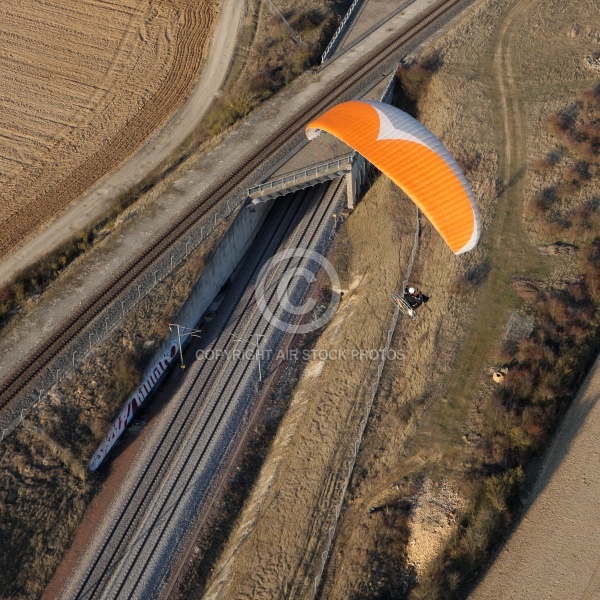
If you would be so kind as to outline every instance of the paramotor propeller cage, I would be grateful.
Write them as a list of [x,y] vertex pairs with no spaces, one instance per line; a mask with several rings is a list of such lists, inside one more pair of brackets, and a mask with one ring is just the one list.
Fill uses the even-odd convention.
[[417,316],[416,312],[408,303],[402,296],[394,293],[391,296],[393,303],[397,306],[401,313],[408,315],[412,320],[415,320]]

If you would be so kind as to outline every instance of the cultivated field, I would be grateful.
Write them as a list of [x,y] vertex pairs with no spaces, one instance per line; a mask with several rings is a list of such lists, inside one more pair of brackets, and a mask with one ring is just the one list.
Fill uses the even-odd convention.
[[0,5],[0,56],[0,77],[4,83],[0,89],[0,225],[3,232],[0,242],[0,258],[54,217],[92,184],[130,155],[145,138],[168,117],[183,100],[198,76],[210,31],[214,21],[217,0],[176,0],[164,2],[126,0],[116,3],[87,0],[75,3],[65,0],[7,0]]

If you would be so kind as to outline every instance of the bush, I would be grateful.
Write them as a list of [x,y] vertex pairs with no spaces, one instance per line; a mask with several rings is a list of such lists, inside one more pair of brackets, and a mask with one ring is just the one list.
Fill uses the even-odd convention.
[[564,180],[568,182],[572,182],[580,184],[584,181],[586,181],[590,179],[589,163],[584,161],[580,161],[575,164],[564,167],[562,173]]
[[[597,232],[599,228],[598,198],[576,207],[563,209],[567,202],[557,202],[580,189],[600,173],[597,156],[585,158],[600,150],[600,86],[582,96],[582,100],[571,111],[553,115],[545,121],[549,129],[577,156],[562,168],[560,183],[544,189],[527,209],[543,218],[556,230],[568,230],[577,246],[569,249],[577,259],[584,278],[560,289],[551,289],[540,282],[516,277],[511,286],[534,313],[535,327],[530,338],[504,344],[493,357],[496,364],[510,367],[503,383],[485,395],[478,407],[481,419],[481,437],[478,446],[482,461],[471,471],[481,478],[481,473],[490,473],[476,493],[455,534],[432,564],[411,598],[437,597],[451,600],[467,596],[491,550],[502,538],[518,506],[525,471],[531,460],[546,445],[600,347],[598,336],[598,308],[600,304],[600,237],[587,241],[581,232]],[[536,162],[533,166],[539,170],[550,170],[556,166],[564,152],[560,150]]]
[[518,349],[516,354],[516,358],[520,364],[528,369],[538,369],[546,366],[552,364],[554,356],[550,349],[534,340],[530,338],[526,338],[518,341]]
[[533,371],[527,368],[511,368],[508,372],[505,379],[504,384],[496,388],[496,395],[503,405],[509,410],[519,410],[522,406],[526,405],[532,393],[536,383],[536,378]]
[[552,159],[551,154],[542,158],[537,159],[532,166],[536,171],[545,172],[549,171],[553,169],[556,163],[557,162]]
[[227,104],[231,112],[231,117],[234,121],[240,119],[248,115],[257,104],[257,99],[252,93],[244,92],[236,97]]
[[555,113],[543,119],[543,125],[553,134],[559,138],[563,139],[565,132],[569,131],[572,126],[572,118],[564,113]]
[[113,389],[112,400],[118,405],[132,393],[139,384],[141,379],[141,372],[137,365],[134,356],[129,353],[124,353],[121,360],[119,360],[114,369]]
[[310,9],[302,13],[296,18],[291,21],[291,24],[294,29],[301,32],[313,30],[321,25],[325,19],[326,16],[323,10],[317,9]]
[[579,254],[580,269],[585,273],[585,282],[591,296],[596,303],[600,303],[600,238],[596,238],[592,243],[583,245]]
[[555,187],[546,187],[539,193],[535,200],[535,205],[537,209],[542,212],[546,212],[555,205],[558,199]]
[[425,94],[429,85],[433,75],[440,67],[442,63],[440,54],[434,54],[430,56],[423,58],[417,62],[409,64],[402,63],[396,72],[397,82],[394,94],[393,104],[417,119],[418,116],[418,108],[417,103],[419,98]]
[[553,319],[556,324],[561,325],[567,324],[570,320],[569,312],[567,302],[565,298],[557,294],[553,294],[546,300],[545,307],[546,312]]
[[500,540],[503,535],[512,513],[517,505],[525,473],[521,467],[515,467],[491,476],[484,481],[477,491],[471,504],[464,513],[458,530],[448,542],[443,550],[424,575],[417,589],[413,590],[410,595],[411,600],[427,598],[441,598],[451,600],[465,597],[465,591],[474,580],[488,557],[492,545]]

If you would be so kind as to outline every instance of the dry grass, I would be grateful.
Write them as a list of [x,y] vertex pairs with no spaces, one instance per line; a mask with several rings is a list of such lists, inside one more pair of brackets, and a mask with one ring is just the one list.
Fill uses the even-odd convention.
[[556,144],[549,154],[535,161],[534,166],[539,178],[548,182],[533,198],[528,208],[530,213],[543,222],[539,232],[547,238],[584,245],[591,243],[597,237],[600,220],[597,209],[600,199],[597,195],[597,180],[600,173],[600,85],[581,92],[575,103],[547,116],[543,121],[545,129],[550,133]]
[[[249,4],[248,15],[241,34],[241,46],[246,48],[247,52],[239,53],[229,75],[225,94],[219,99],[203,123],[184,145],[188,149],[197,147],[207,139],[216,136],[225,131],[250,112],[256,105],[266,100],[308,68],[317,64],[333,30],[345,8],[351,2],[331,0],[304,0],[300,1],[278,0],[275,4],[286,21],[278,14],[271,11],[268,3],[252,0]],[[291,35],[286,22],[302,40],[299,44]]]
[[[588,26],[573,29],[573,22],[592,23],[595,5],[587,0],[566,7],[557,0],[482,2],[419,59],[420,68],[432,60],[437,65],[432,76],[421,71],[409,83],[424,95],[413,108],[461,161],[483,212],[484,234],[480,247],[468,255],[455,259],[426,225],[414,278],[432,297],[416,323],[398,328],[393,345],[406,351],[403,363],[388,363],[351,483],[320,596],[330,598],[463,598],[500,534],[514,518],[528,458],[547,443],[569,397],[596,350],[590,326],[598,287],[595,284],[599,252],[594,243],[578,254],[541,255],[537,248],[542,230],[535,221],[523,222],[526,203],[539,190],[556,183],[557,171],[572,185],[579,185],[576,194],[597,194],[597,181],[577,161],[567,166],[546,129],[538,126],[543,116],[576,102],[580,91],[590,89],[594,73],[586,71],[582,60],[597,34]],[[342,371],[308,369],[292,399],[257,484],[218,562],[211,590],[222,584],[222,597],[303,596],[312,582],[304,575],[319,562],[315,528],[325,537],[323,514],[332,506],[331,479],[336,475],[335,459],[319,452],[349,421],[340,421],[338,404],[330,408],[332,378],[342,392],[348,380]],[[379,271],[387,271],[391,266],[379,252],[382,245],[357,243],[363,238],[359,227],[348,229],[349,235],[338,242],[336,263],[348,281],[360,279],[359,256],[365,265],[375,260]],[[360,339],[367,314],[382,319],[380,309],[374,307],[381,289],[371,284],[369,297],[356,293],[341,330],[352,340]],[[420,519],[415,508],[423,501],[429,480],[435,490],[444,484],[458,499],[449,503],[444,514],[455,517],[442,527],[435,519]],[[501,346],[510,311],[521,309],[535,312],[535,329],[532,339]],[[383,231],[382,216],[360,207],[346,224]],[[511,363],[505,387],[494,391],[488,382],[488,367],[494,364]],[[434,549],[416,570],[406,549],[412,545]],[[577,277],[581,268],[594,275],[583,287]],[[326,481],[311,472],[318,461],[317,474],[329,462]],[[369,203],[378,202],[382,187],[372,190]],[[311,451],[309,425],[319,429]],[[326,332],[317,345],[332,344]],[[315,383],[320,387],[313,400],[310,393]],[[565,200],[574,187],[560,190]],[[507,68],[518,75],[507,80]]]
[[40,596],[45,583],[49,578],[69,543],[81,515],[95,488],[94,482],[73,472],[82,468],[81,463],[74,469],[70,460],[65,461],[64,453],[53,446],[40,440],[40,435],[23,426],[7,440],[3,442],[0,457],[2,476],[0,494],[0,554],[2,558],[2,568],[0,572],[0,586],[3,598],[34,598]]
[[[598,180],[581,175],[577,159],[572,164],[556,153],[556,138],[540,125],[542,118],[577,103],[580,91],[592,89],[593,73],[586,71],[581,58],[597,35],[586,24],[596,5],[590,0],[580,0],[567,6],[557,0],[533,2],[482,2],[430,51],[440,65],[426,85],[426,95],[418,104],[419,116],[461,160],[483,211],[484,231],[481,247],[457,260],[425,224],[414,280],[433,296],[415,324],[400,323],[392,347],[405,352],[404,362],[388,363],[355,470],[320,595],[329,598],[405,597],[411,588],[414,598],[462,597],[484,562],[497,535],[513,518],[528,455],[544,445],[568,401],[563,389],[578,385],[584,355],[596,350],[589,342],[590,298],[599,299],[600,253],[598,243],[590,243],[576,255],[539,256],[536,245],[547,241],[543,229],[531,220],[523,226],[524,198],[532,199],[543,189],[577,178],[583,183],[576,193],[583,203],[598,193]],[[222,598],[302,596],[310,587],[349,449],[373,365],[309,364],[293,397],[280,399],[279,410],[290,404],[271,445],[253,491],[233,527],[219,542],[225,548],[208,583],[210,591],[222,582]],[[388,182],[381,180],[345,224],[334,258],[346,287],[359,285],[315,346],[324,349],[380,344],[389,318],[389,293],[399,286],[412,240],[412,214]],[[509,129],[506,140],[498,81],[493,77],[496,45],[507,38],[512,42],[511,64],[519,75],[508,102],[525,124],[517,140]],[[525,307],[537,314],[533,338],[503,347],[500,342],[510,310]],[[454,498],[441,513],[454,515],[443,527],[414,508],[425,504],[427,487],[450,489]],[[506,388],[491,391],[486,366],[511,362]],[[503,30],[508,9],[529,8],[529,16]],[[415,570],[408,547],[424,544],[432,549]],[[64,475],[75,479],[66,453],[60,459]],[[575,276],[584,268],[590,274],[584,287]],[[23,541],[27,530],[17,522],[15,539]],[[33,556],[23,543],[21,566]],[[522,36],[519,28],[533,22],[538,26]],[[582,353],[571,357],[564,348],[579,347]],[[560,211],[568,189],[553,207]],[[201,579],[210,571],[199,566]],[[259,461],[266,448],[259,445]]]

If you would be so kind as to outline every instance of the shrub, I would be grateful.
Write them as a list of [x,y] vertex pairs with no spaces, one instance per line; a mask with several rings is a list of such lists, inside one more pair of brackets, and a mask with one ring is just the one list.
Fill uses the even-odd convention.
[[460,586],[467,587],[476,578],[481,567],[487,559],[492,544],[498,541],[503,532],[518,501],[524,475],[522,467],[515,467],[489,477],[483,483],[475,494],[472,502],[463,515],[459,529],[450,539],[441,553],[432,563],[422,578],[419,587],[410,593],[411,600],[427,598],[444,598],[445,600],[466,597]]
[[548,363],[551,355],[544,346],[540,344],[536,341],[530,338],[526,338],[518,341],[518,348],[516,358],[520,364],[530,369],[534,368],[538,368]]
[[593,109],[598,107],[600,104],[600,85],[594,89],[581,92],[580,97],[582,100],[584,107]]
[[287,84],[309,67],[311,62],[311,53],[308,47],[304,46],[298,46],[292,54],[287,54],[281,70],[283,77],[283,81]]
[[532,450],[536,450],[548,440],[550,426],[547,422],[547,416],[541,407],[527,407],[524,412],[524,427],[526,433],[532,442]]
[[581,188],[582,182],[579,180],[573,180],[565,182],[558,185],[555,190],[555,193],[558,198],[567,198],[571,196],[577,192]]
[[545,310],[558,325],[565,325],[570,321],[570,317],[567,302],[565,298],[557,294],[552,294],[547,300],[545,304]]
[[417,102],[426,92],[434,73],[438,70],[441,65],[441,56],[437,53],[410,64],[402,63],[396,72],[397,82],[395,90],[393,104],[408,113],[414,117],[418,117],[418,109]]
[[522,467],[517,467],[508,470],[500,474],[489,477],[484,484],[484,491],[486,499],[497,512],[505,512],[511,509],[518,501],[520,489],[524,478],[524,473]]
[[292,20],[291,24],[293,28],[299,31],[310,31],[320,26],[325,19],[325,13],[319,9],[310,9],[300,14],[296,19]]
[[546,172],[552,170],[556,163],[549,154],[546,156],[535,160],[532,166],[537,171]]
[[481,156],[480,152],[476,151],[469,151],[462,149],[456,153],[456,159],[463,172],[467,174],[477,169],[481,163]]
[[596,303],[600,303],[600,238],[597,238],[593,243],[583,245],[579,254],[580,269],[585,273],[585,282],[591,296]]
[[244,92],[239,95],[229,102],[228,106],[231,112],[231,117],[234,121],[244,117],[250,113],[257,103],[257,98],[251,92]]
[[527,368],[511,368],[507,374],[503,385],[496,388],[496,394],[498,398],[508,410],[519,410],[521,406],[527,403],[533,391],[536,381],[533,371]]
[[564,113],[555,113],[543,119],[543,125],[553,134],[561,139],[564,137],[565,132],[569,131],[572,125],[572,118]]
[[114,393],[113,397],[115,402],[120,403],[132,392],[140,382],[141,374],[139,369],[136,365],[136,361],[131,353],[124,353],[121,360],[116,364],[114,371],[113,388]]
[[546,187],[540,192],[536,198],[535,202],[537,207],[543,212],[547,211],[555,205],[558,199],[555,187]]

